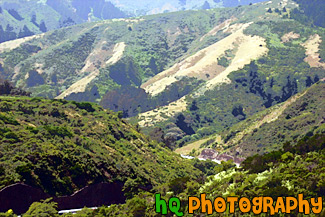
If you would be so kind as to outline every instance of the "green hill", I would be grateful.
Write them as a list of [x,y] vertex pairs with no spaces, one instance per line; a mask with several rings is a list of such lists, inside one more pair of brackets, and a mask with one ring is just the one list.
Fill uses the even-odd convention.
[[217,144],[211,143],[209,147],[219,147],[224,151],[232,155],[237,155],[245,157],[257,154],[263,154],[280,149],[279,144],[283,144],[288,141],[297,142],[307,135],[309,137],[316,134],[325,134],[324,126],[325,97],[324,99],[325,89],[325,85],[324,81],[320,81],[301,93],[294,96],[285,102],[272,107],[247,118],[247,119],[236,124],[221,133],[223,141],[222,144]]
[[120,119],[119,115],[107,110],[95,104],[74,102],[63,100],[48,100],[39,98],[0,96],[0,103],[0,189],[11,184],[20,182],[40,188],[51,195],[69,195],[75,191],[91,184],[102,182],[112,182],[121,181],[125,183],[124,187],[127,195],[136,194],[140,189],[149,190],[159,184],[168,182],[176,178],[186,176],[196,178],[202,173],[189,163],[167,149],[163,148],[156,142],[151,141],[139,132],[135,127]]

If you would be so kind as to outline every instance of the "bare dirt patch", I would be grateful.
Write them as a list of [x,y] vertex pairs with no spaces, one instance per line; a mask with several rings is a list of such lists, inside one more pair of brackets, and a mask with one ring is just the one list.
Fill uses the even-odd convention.
[[266,43],[264,38],[257,36],[249,36],[244,34],[243,31],[249,24],[245,24],[242,28],[236,31],[236,32],[229,36],[223,41],[221,41],[223,46],[231,44],[236,44],[237,50],[235,53],[235,57],[232,60],[230,64],[226,69],[216,76],[207,82],[205,86],[198,93],[203,93],[209,89],[213,89],[218,83],[229,82],[228,75],[232,72],[242,68],[247,64],[249,64],[252,60],[257,59],[262,56],[268,52],[268,48],[266,47]]
[[321,37],[317,34],[311,36],[310,37],[306,42],[301,45],[304,46],[306,50],[306,53],[307,57],[305,58],[305,62],[306,62],[312,67],[323,67],[325,70],[325,63],[321,63],[320,61],[319,52],[318,54],[320,44],[322,41]]
[[286,34],[281,37],[281,41],[284,43],[291,41],[292,39],[296,39],[300,38],[300,34],[294,33],[295,32],[290,32]]
[[[258,36],[248,36],[243,33],[243,30],[248,27],[251,23],[247,23],[245,24],[235,24],[223,30],[227,32],[232,32],[232,34],[212,45],[187,58],[179,63],[177,63],[169,69],[162,72],[149,80],[141,86],[145,90],[152,95],[156,95],[164,90],[168,86],[185,76],[208,80],[208,88],[212,88],[217,83],[230,81],[227,77],[230,72],[237,70],[247,64],[252,60],[264,55],[267,51],[265,39]],[[218,58],[224,56],[227,50],[236,50],[235,55],[230,65],[226,69],[218,65]]]
[[178,154],[187,155],[189,155],[192,150],[194,149],[200,153],[203,149],[204,148],[200,148],[200,146],[209,140],[211,139],[209,138],[204,138],[206,139],[199,140],[195,142],[189,144],[180,148],[176,149],[174,152]]
[[[62,99],[73,93],[85,92],[87,85],[94,79],[99,75],[99,69],[100,67],[104,67],[106,65],[110,65],[114,64],[119,61],[122,57],[126,46],[124,42],[119,43],[114,46],[113,51],[107,50],[102,49],[103,47],[106,43],[106,41],[103,41],[93,51],[88,57],[86,60],[85,66],[83,68],[79,73],[91,72],[91,73],[73,84],[66,90],[63,93],[56,97],[58,99]],[[111,54],[112,54],[110,59],[108,59],[105,63],[105,59]]]
[[26,37],[18,39],[5,42],[1,43],[0,46],[0,53],[4,52],[5,51],[9,51],[14,49],[18,47],[23,43],[24,43],[33,39],[40,38],[42,38],[44,35],[44,33],[41,34],[27,37]]
[[138,115],[138,119],[141,120],[137,123],[142,127],[147,127],[154,126],[156,123],[161,122],[166,120],[170,117],[174,116],[179,112],[185,111],[187,106],[187,103],[184,96],[178,100],[173,102],[168,105],[143,113],[142,113]]

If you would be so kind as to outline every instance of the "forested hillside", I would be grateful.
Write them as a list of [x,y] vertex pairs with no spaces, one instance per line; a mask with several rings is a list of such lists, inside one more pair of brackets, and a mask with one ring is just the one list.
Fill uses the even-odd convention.
[[0,149],[0,189],[14,183],[22,182],[41,189],[53,196],[58,195],[68,195],[88,185],[103,182],[124,182],[125,193],[129,196],[135,194],[141,189],[148,191],[159,184],[168,182],[185,174],[194,179],[199,177],[202,173],[188,162],[138,132],[137,128],[120,119],[120,114],[110,112],[95,104],[61,100],[47,100],[39,98],[0,96],[0,138],[1,142]]
[[221,152],[226,152],[234,156],[248,157],[257,154],[263,154],[280,149],[279,144],[284,144],[287,142],[295,143],[302,139],[305,135],[310,136],[317,134],[324,135],[325,125],[324,115],[325,107],[325,96],[325,85],[324,81],[320,81],[301,93],[295,95],[283,103],[273,106],[246,119],[220,133],[223,142],[214,142],[213,138],[209,143],[203,144],[201,148],[216,148]]
[[[193,214],[188,214],[188,196],[195,196],[199,198],[201,194],[206,194],[206,199],[212,201],[217,197],[244,197],[248,198],[259,197],[268,197],[268,199],[275,201],[280,197],[297,197],[298,194],[303,194],[304,199],[323,197],[325,192],[324,173],[325,160],[324,156],[325,140],[324,134],[317,134],[313,136],[307,136],[295,143],[285,145],[281,150],[272,152],[264,155],[256,156],[246,159],[242,164],[242,168],[236,168],[230,165],[224,164],[224,171],[220,170],[220,167],[216,166],[209,160],[204,166],[210,169],[214,175],[212,175],[203,183],[190,180],[186,178],[177,179],[173,182],[167,185],[162,185],[153,193],[143,192],[128,200],[122,205],[113,205],[109,207],[104,206],[94,211],[95,210],[85,208],[73,215],[77,217],[88,216],[100,217],[113,216],[162,216],[155,212],[155,193],[160,193],[162,198],[167,201],[173,197],[180,197],[181,204],[179,212],[183,212],[184,216],[193,216]],[[30,214],[40,212],[50,212],[56,215],[55,204],[45,202],[33,204],[28,212]],[[257,214],[247,213],[242,213],[236,204],[234,209],[235,214],[230,214],[229,208],[222,214],[215,212],[210,216],[254,216]],[[304,212],[309,213],[308,216],[324,216],[324,209],[312,210],[305,207]],[[194,216],[202,216],[202,209],[194,211]],[[291,211],[291,215],[299,216],[298,208]],[[278,216],[287,216],[288,214],[283,212],[274,214]],[[173,214],[170,210],[166,216],[172,216]],[[271,209],[264,215],[270,215]],[[65,216],[71,216],[70,213]]]

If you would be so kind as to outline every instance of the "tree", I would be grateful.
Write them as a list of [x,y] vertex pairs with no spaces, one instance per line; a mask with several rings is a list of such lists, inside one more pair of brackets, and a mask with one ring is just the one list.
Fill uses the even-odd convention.
[[52,198],[50,198],[40,202],[35,202],[31,205],[29,209],[24,216],[25,217],[58,217],[59,215],[57,209],[57,203],[53,202],[51,202]]
[[272,13],[273,12],[271,8],[270,7],[267,11],[268,13]]
[[44,21],[42,21],[39,27],[39,29],[43,32],[47,32],[47,28]]

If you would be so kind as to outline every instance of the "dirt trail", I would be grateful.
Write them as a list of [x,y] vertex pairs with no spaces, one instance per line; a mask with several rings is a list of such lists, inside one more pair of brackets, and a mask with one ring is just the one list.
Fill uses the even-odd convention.
[[178,100],[173,102],[168,105],[146,112],[139,114],[138,119],[141,120],[137,123],[142,127],[148,127],[153,126],[156,124],[155,123],[167,120],[167,118],[176,115],[176,113],[181,112],[186,110],[187,104],[184,96]]
[[79,73],[91,72],[90,74],[71,85],[70,87],[58,96],[57,95],[56,99],[62,99],[68,96],[73,93],[85,92],[87,85],[100,74],[97,66],[96,68],[96,64],[100,64],[102,68],[106,65],[110,65],[114,64],[119,61],[122,57],[126,46],[124,42],[119,42],[121,43],[116,44],[113,50],[111,58],[105,62],[105,58],[108,56],[111,51],[106,51],[101,48],[106,44],[106,41],[102,41],[98,48],[93,50],[93,51],[88,57],[85,65],[81,71]]
[[325,70],[325,63],[321,63],[320,60],[321,60],[319,56],[319,48],[320,44],[322,41],[321,37],[317,34],[311,36],[310,37],[306,42],[302,44],[305,48],[307,57],[305,58],[305,62],[306,62],[312,67],[323,67]]
[[[206,88],[212,88],[215,84],[228,81],[227,75],[231,72],[240,68],[249,63],[252,59],[256,59],[265,54],[268,50],[266,47],[265,39],[257,36],[248,36],[243,33],[243,30],[247,28],[251,23],[247,23],[245,24],[234,24],[224,29],[225,32],[231,32],[232,34],[212,45],[198,52],[192,56],[187,58],[179,63],[176,64],[169,69],[160,73],[146,82],[141,87],[154,96],[165,90],[164,89],[169,85],[177,81],[182,77],[195,77],[201,79],[209,80]],[[226,69],[218,64],[218,58],[224,56],[227,50],[236,50],[235,56],[230,65]]]

